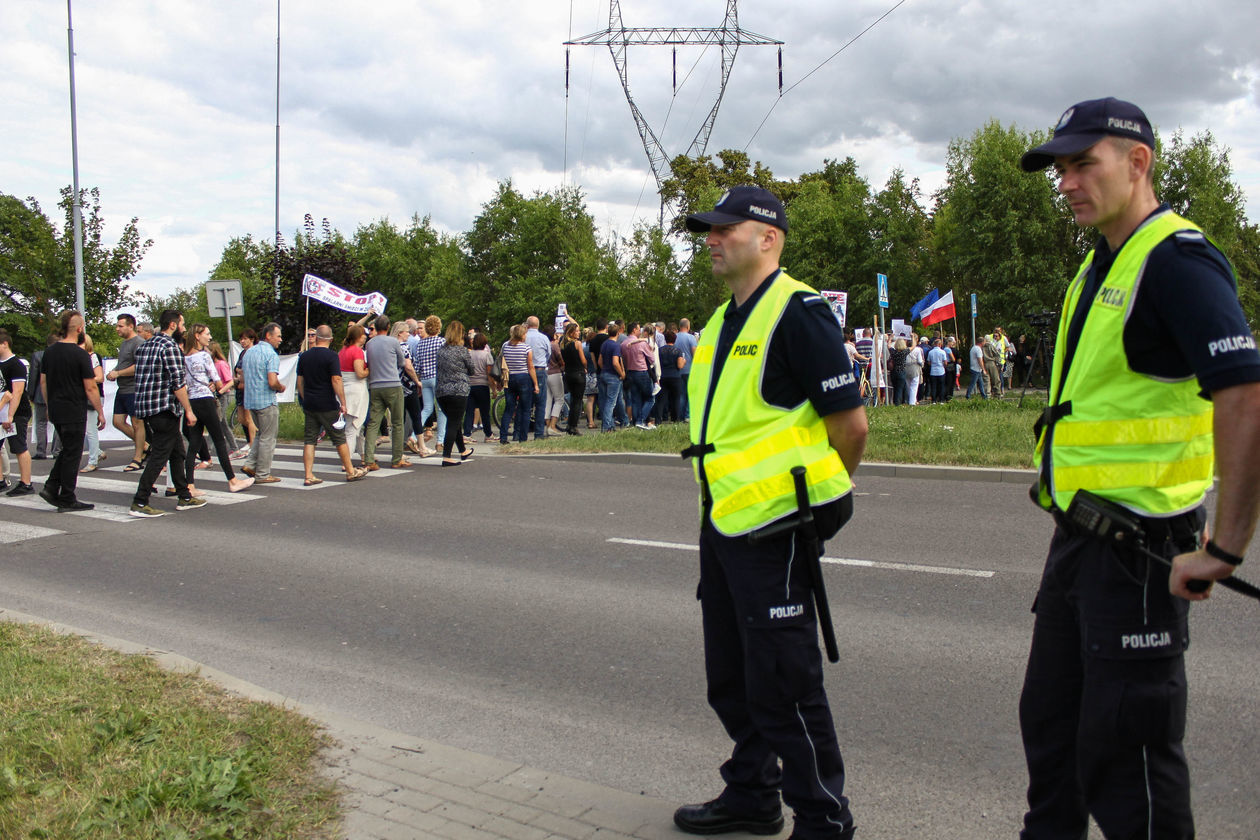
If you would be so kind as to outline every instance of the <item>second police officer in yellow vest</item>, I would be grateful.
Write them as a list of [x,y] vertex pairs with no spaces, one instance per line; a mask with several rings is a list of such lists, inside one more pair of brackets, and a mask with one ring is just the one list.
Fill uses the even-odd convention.
[[[1238,302],[1232,268],[1196,226],[1159,203],[1153,190],[1154,134],[1145,114],[1133,104],[1110,98],[1079,103],[1064,113],[1050,141],[1023,155],[1022,168],[1033,173],[1052,165],[1078,226],[1097,228],[1101,236],[1066,291],[1053,366],[1049,406],[1040,426],[1035,501],[1055,514],[1057,526],[1034,607],[1034,632],[1019,711],[1029,776],[1028,803],[1021,840],[1081,840],[1092,815],[1107,838],[1193,838],[1188,767],[1182,744],[1186,720],[1187,690],[1183,654],[1188,645],[1188,601],[1207,597],[1187,589],[1189,579],[1216,580],[1231,574],[1253,534],[1260,494],[1260,358]],[[1082,490],[1139,515],[1152,550],[1173,561],[1173,569],[1075,528],[1063,513]],[[1205,545],[1203,499],[1213,480],[1214,458],[1220,482],[1215,524]]]

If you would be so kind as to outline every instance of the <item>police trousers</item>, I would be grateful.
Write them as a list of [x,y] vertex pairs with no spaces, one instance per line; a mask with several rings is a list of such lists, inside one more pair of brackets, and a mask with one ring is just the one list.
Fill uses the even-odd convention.
[[797,539],[791,534],[753,546],[746,538],[726,538],[706,523],[700,537],[701,579],[697,597],[701,600],[708,700],[734,743],[733,753],[720,769],[726,787],[719,799],[732,810],[748,815],[777,811],[781,788],[783,800],[796,812],[796,838],[830,838],[854,824],[844,790],[845,771],[823,682],[823,674],[808,569],[798,554]]
[[[1187,840],[1194,836],[1188,767],[1182,745],[1186,723],[1187,689],[1183,654],[1188,645],[1188,602],[1169,594],[1167,566],[1094,538],[1070,534],[1061,528],[1055,531],[1034,608],[1036,623],[1018,712],[1029,775],[1028,803],[1021,840],[1082,840],[1091,814],[1108,840]],[[1151,535],[1149,548],[1168,557],[1195,548],[1193,531],[1202,528],[1202,509],[1194,511],[1180,534]]]

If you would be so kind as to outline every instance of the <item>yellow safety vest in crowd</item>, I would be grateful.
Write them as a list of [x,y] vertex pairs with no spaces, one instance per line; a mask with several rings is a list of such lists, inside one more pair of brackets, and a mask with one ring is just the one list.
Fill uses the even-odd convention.
[[[1039,469],[1038,500],[1042,507],[1066,509],[1077,490],[1085,489],[1147,516],[1169,516],[1198,507],[1212,482],[1214,465],[1213,404],[1201,397],[1195,377],[1169,382],[1138,373],[1129,366],[1123,343],[1123,333],[1150,251],[1170,236],[1183,231],[1202,232],[1195,224],[1168,211],[1144,222],[1124,244],[1089,308],[1065,383],[1062,379],[1063,352],[1055,354],[1050,389],[1053,401],[1036,447]],[[1058,334],[1066,339],[1094,254],[1092,250],[1068,287]],[[1048,464],[1043,452],[1050,445]]]
[[716,382],[712,382],[714,356],[727,305],[720,306],[703,330],[693,357],[688,394],[692,408],[691,433],[692,449],[696,479],[701,486],[701,515],[708,505],[710,520],[718,531],[731,537],[746,534],[797,511],[791,468],[805,465],[811,504],[815,506],[838,499],[851,491],[851,481],[838,453],[830,446],[825,423],[807,398],[790,410],[767,403],[761,393],[770,338],[793,294],[818,292],[781,271],[756,304],[729,351]]

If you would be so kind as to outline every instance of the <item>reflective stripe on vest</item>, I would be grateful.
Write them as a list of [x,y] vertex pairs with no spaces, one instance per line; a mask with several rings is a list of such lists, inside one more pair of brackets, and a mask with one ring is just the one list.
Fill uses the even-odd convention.
[[[743,535],[797,511],[791,468],[804,465],[812,505],[818,505],[840,498],[851,490],[851,481],[838,454],[829,444],[825,423],[807,399],[791,410],[772,405],[762,398],[761,385],[765,371],[768,343],[793,293],[816,291],[781,272],[754,306],[723,364],[717,384],[711,383],[716,345],[720,337],[726,306],[720,306],[707,324],[694,354],[688,394],[692,410],[691,439],[694,445],[712,444],[714,452],[697,458],[695,474],[710,500],[709,518],[718,531],[729,536]],[[701,504],[703,517],[705,495],[702,491]]]
[[[1200,231],[1194,224],[1168,211],[1144,222],[1124,244],[1090,306],[1065,383],[1062,378],[1063,353],[1055,353],[1050,390],[1056,405],[1071,404],[1071,412],[1047,426],[1038,442],[1039,500],[1043,507],[1066,509],[1077,490],[1086,489],[1147,516],[1167,516],[1197,507],[1211,485],[1214,465],[1211,403],[1201,397],[1194,377],[1170,383],[1132,371],[1123,347],[1123,332],[1151,250],[1170,236],[1182,231]],[[1091,250],[1068,289],[1061,317],[1059,335],[1066,337],[1094,255]],[[1047,478],[1042,452],[1050,445],[1050,474]]]

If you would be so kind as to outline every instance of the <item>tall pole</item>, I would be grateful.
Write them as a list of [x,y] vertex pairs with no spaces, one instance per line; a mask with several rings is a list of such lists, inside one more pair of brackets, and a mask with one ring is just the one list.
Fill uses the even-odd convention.
[[86,318],[84,296],[82,211],[80,201],[77,143],[77,118],[75,92],[74,56],[71,0],[67,0],[70,100],[72,144],[72,172],[73,190],[71,202],[73,223],[76,309]]
[[275,214],[274,219],[275,253],[273,263],[273,274],[274,296],[278,302],[280,295],[279,259],[280,237],[279,217],[280,185],[280,72],[281,68],[280,37],[280,0],[277,3],[276,100],[275,187]]

